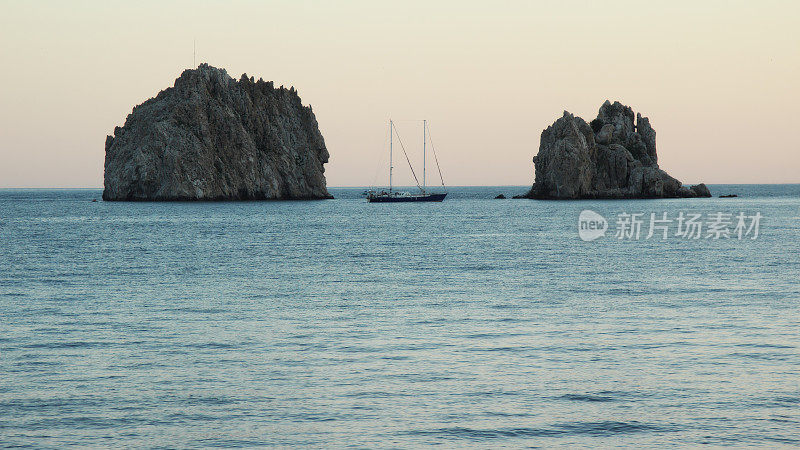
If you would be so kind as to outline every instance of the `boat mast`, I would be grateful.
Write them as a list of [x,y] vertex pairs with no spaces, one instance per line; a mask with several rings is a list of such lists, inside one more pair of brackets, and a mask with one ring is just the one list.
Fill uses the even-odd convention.
[[392,190],[392,144],[393,126],[391,118],[389,124],[390,145],[389,146],[389,191],[391,194]]
[[423,120],[423,193],[425,192],[426,182],[426,124],[427,120]]

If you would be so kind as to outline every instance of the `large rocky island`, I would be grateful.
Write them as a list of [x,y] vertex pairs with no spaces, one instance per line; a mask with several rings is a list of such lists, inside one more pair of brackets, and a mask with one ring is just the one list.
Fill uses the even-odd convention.
[[658,167],[656,149],[656,135],[647,118],[633,112],[631,108],[620,103],[607,101],[601,106],[597,118],[588,123],[581,118],[566,111],[555,123],[542,132],[538,154],[533,159],[535,166],[535,182],[526,197],[538,199],[635,198],[670,198],[711,197],[710,192],[704,184],[687,187]]
[[123,127],[115,127],[114,136],[107,136],[103,200],[245,200],[268,199],[315,199],[332,198],[327,190],[323,164],[328,161],[329,155],[312,109],[303,105],[295,89],[275,88],[272,82],[257,81],[244,75],[237,81],[230,77],[225,70],[202,64],[196,69],[184,71],[174,85],[134,108]]

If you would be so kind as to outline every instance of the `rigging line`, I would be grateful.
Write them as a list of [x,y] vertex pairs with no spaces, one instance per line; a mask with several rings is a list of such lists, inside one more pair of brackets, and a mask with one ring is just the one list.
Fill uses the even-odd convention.
[[439,164],[438,159],[432,139],[431,133],[429,127],[426,123],[426,125],[428,132],[428,138],[430,142],[434,155],[436,164],[437,164],[437,169],[439,173],[442,186],[445,186],[441,169]]
[[410,168],[413,176],[414,176],[417,187],[421,190],[423,189],[420,186],[419,182],[415,173],[413,167],[410,162],[410,160],[405,149],[398,131],[397,131],[395,125],[394,127],[394,123],[392,123],[392,127],[397,137]]

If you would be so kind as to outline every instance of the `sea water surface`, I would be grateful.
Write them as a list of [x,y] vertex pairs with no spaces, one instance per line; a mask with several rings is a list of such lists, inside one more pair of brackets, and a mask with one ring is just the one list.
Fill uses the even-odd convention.
[[[713,194],[738,193],[739,198],[564,202],[492,199],[524,192],[525,187],[454,188],[441,204],[367,204],[357,189],[331,189],[336,200],[301,202],[161,203],[98,203],[100,190],[0,190],[0,446],[55,447],[368,447],[466,447],[722,445],[777,447],[800,446],[800,185],[711,186]],[[758,239],[646,238],[647,222],[639,239],[616,239],[612,230],[592,243],[578,239],[577,218],[585,208],[605,216],[613,229],[619,213],[649,213],[762,214]]]

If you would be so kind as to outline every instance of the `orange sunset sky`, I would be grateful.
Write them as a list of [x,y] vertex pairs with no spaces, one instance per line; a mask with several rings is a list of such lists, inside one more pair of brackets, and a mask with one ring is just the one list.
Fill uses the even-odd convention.
[[[533,180],[532,158],[538,150],[540,132],[567,110],[591,121],[604,99],[619,100],[651,119],[656,132],[660,166],[685,183],[800,183],[800,25],[800,1],[676,1],[662,2],[518,1],[311,1],[255,2],[122,1],[28,2],[0,0],[0,187],[102,187],[105,136],[121,125],[132,108],[172,84],[182,71],[193,66],[193,43],[196,39],[197,63],[208,62],[237,78],[242,73],[296,87],[305,104],[312,105],[332,157],[325,169],[329,186],[360,186],[385,183],[386,120],[394,117],[418,164],[422,128],[403,119],[428,119],[448,185],[529,185]],[[398,183],[411,183],[408,173],[398,169]]]

